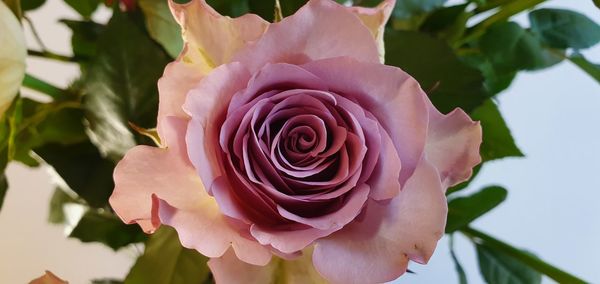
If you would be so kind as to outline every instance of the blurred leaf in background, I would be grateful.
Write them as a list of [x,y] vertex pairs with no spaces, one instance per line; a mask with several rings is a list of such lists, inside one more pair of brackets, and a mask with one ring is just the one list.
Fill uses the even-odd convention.
[[137,284],[160,283],[180,284],[195,283],[212,283],[212,277],[206,263],[209,259],[200,254],[196,251],[182,247],[175,230],[166,226],[162,226],[147,240],[145,250],[143,255],[139,257],[124,281],[125,284]]
[[103,154],[116,161],[122,157],[126,151],[141,141],[136,139],[128,125],[129,121],[146,128],[155,127],[158,102],[158,92],[156,84],[169,60],[168,56],[143,30],[143,23],[140,30],[140,24],[126,14],[116,11],[98,40],[98,53],[83,77],[84,105],[87,120],[90,124],[93,141]]

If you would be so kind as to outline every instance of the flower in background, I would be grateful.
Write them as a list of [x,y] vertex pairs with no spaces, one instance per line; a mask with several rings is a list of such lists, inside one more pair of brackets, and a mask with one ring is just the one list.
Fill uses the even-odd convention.
[[8,7],[0,0],[0,118],[2,116],[18,92],[25,74],[25,66],[26,50],[25,41],[22,29],[18,20]]
[[278,267],[286,266],[288,281],[300,283],[325,280],[336,283],[369,283],[390,281],[405,273],[409,260],[421,263],[428,261],[444,231],[447,210],[445,191],[448,187],[468,179],[474,166],[480,162],[481,127],[458,108],[446,116],[435,109],[415,79],[398,68],[382,65],[384,27],[395,1],[385,1],[373,9],[345,7],[329,0],[311,0],[295,14],[271,25],[252,13],[235,19],[219,15],[202,0],[195,0],[187,4],[170,3],[174,15],[182,28],[186,45],[178,60],[170,64],[159,82],[160,98],[158,128],[163,147],[138,146],[130,150],[114,171],[115,189],[110,201],[117,214],[127,223],[137,223],[148,233],[162,224],[175,227],[183,245],[212,258],[209,264],[218,283],[269,283]]

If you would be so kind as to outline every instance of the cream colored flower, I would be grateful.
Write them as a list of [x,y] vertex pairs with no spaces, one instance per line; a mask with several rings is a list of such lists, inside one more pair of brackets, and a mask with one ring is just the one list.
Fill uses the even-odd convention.
[[2,116],[18,92],[25,73],[25,66],[26,50],[23,32],[18,20],[7,6],[0,0],[0,117]]

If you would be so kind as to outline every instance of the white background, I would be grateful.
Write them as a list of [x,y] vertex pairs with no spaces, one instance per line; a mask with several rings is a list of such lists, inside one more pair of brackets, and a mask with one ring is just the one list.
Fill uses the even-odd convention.
[[[474,226],[515,245],[526,248],[545,260],[594,283],[600,283],[600,172],[600,85],[566,61],[550,69],[539,72],[520,74],[509,89],[499,96],[499,106],[518,144],[527,157],[520,159],[507,159],[487,164],[467,192],[473,191],[490,184],[501,184],[510,190],[507,201],[489,214],[476,221]],[[51,225],[46,222],[49,198],[52,192],[51,176],[46,168],[31,169],[12,163],[7,170],[10,186],[0,216],[0,283],[26,283],[48,269],[72,283],[88,283],[91,278],[111,277],[122,278],[128,271],[138,252],[132,248],[114,252],[99,244],[83,244],[76,240],[64,238],[63,227]],[[77,19],[76,13],[59,1],[51,0],[40,9],[30,14],[48,47],[54,51],[65,54],[70,52],[70,31],[56,21],[62,18]],[[410,265],[417,274],[404,276],[395,283],[456,283],[457,279],[448,251],[448,242],[446,238],[440,241],[437,251],[427,266]],[[28,60],[28,71],[57,85],[64,86],[77,77],[78,69],[76,65],[66,65],[43,60]],[[466,239],[459,237],[455,248],[467,272],[470,283],[482,283],[477,266],[475,252]],[[543,5],[547,7],[565,7],[580,11],[600,23],[600,11],[588,0],[553,0]],[[600,47],[585,52],[589,59],[600,63]],[[104,10],[94,15],[98,20],[106,19],[108,11]],[[526,16],[516,19],[526,25]],[[29,34],[30,47],[37,48]]]

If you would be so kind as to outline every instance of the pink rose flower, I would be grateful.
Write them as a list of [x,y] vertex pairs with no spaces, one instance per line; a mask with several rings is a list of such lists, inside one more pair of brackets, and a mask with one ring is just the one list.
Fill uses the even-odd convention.
[[268,272],[279,259],[270,260],[275,255],[302,263],[313,273],[310,256],[317,272],[299,277],[322,277],[333,283],[371,283],[394,280],[406,271],[409,260],[426,264],[444,230],[447,210],[445,189],[467,179],[480,159],[481,127],[460,109],[445,115],[435,109],[415,79],[398,68],[382,64],[383,28],[394,5],[394,0],[385,1],[376,8],[348,8],[329,0],[311,0],[294,15],[272,25],[252,14],[233,19],[219,15],[202,0],[195,0],[187,4],[170,3],[174,15],[181,26],[186,45],[178,60],[168,65],[159,84],[160,97],[158,130],[164,147],[138,146],[130,150],[117,167],[114,175],[116,187],[110,201],[117,214],[127,223],[137,223],[148,233],[162,224],[175,227],[183,245],[212,258],[209,264],[218,283],[262,283],[272,276]]

